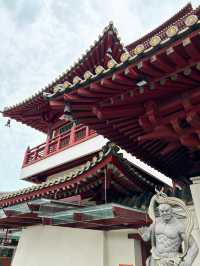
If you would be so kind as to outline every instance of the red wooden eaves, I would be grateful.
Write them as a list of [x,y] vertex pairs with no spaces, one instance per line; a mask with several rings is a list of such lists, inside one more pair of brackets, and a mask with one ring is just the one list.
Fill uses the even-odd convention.
[[77,183],[81,181],[82,179],[87,178],[87,176],[94,174],[97,170],[98,169],[103,167],[112,161],[112,157],[110,154],[109,156],[100,162],[95,166],[86,172],[73,179],[62,183],[49,186],[45,188],[39,189],[39,190],[28,193],[21,195],[19,195],[9,199],[4,199],[0,200],[0,207],[4,207],[9,205],[13,205],[22,202],[24,202],[36,197],[41,197],[51,192],[53,193],[61,189],[67,189],[68,186],[73,186]]

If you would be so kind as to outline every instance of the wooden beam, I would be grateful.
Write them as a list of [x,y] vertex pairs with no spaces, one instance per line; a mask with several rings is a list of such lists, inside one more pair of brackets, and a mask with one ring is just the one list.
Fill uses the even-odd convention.
[[132,239],[136,240],[143,241],[142,237],[138,234],[140,233],[129,233],[128,235],[128,239]]
[[112,79],[115,83],[125,85],[132,87],[136,86],[135,85],[135,83],[133,82],[134,81],[128,78],[127,77],[126,75],[122,76],[124,75],[122,74],[115,73],[117,74],[113,74]]
[[84,98],[78,95],[74,94],[73,95],[71,94],[64,94],[64,100],[70,102],[86,103],[94,103],[98,100],[95,98]]
[[52,100],[50,102],[49,100],[49,105],[53,111],[54,110],[63,111],[64,109],[64,101],[60,101]]
[[150,59],[150,63],[155,67],[166,73],[170,73],[174,71],[174,68],[164,60],[163,59],[160,54],[160,56],[153,55]]
[[174,64],[179,66],[180,67],[186,66],[187,65],[187,61],[180,55],[178,53],[176,50],[176,48],[173,48],[171,47],[167,49],[166,52],[167,55]]
[[107,94],[104,94],[101,92],[98,93],[93,91],[94,92],[92,92],[85,88],[80,88],[76,90],[76,92],[78,95],[90,98],[100,98],[107,97]]
[[120,91],[131,89],[132,89],[133,86],[126,86],[128,85],[124,86],[123,84],[117,84],[112,81],[113,80],[106,79],[102,79],[101,81],[101,85],[104,87],[113,89],[113,90],[117,91],[121,90]]
[[136,80],[139,76],[139,74],[137,70],[132,66],[127,67],[124,71],[124,74],[128,77],[134,80]]
[[198,60],[196,59],[200,58],[200,52],[193,42],[188,36],[187,38],[183,40],[183,45],[185,52],[186,50],[187,55],[193,59]]
[[105,120],[108,119],[120,117],[134,117],[140,115],[144,110],[145,109],[141,106],[121,106],[121,109],[119,105],[117,108],[112,107],[102,108],[94,106],[92,110],[92,111],[100,120],[103,119]]
[[138,67],[139,70],[145,74],[145,76],[148,75],[151,77],[156,78],[158,78],[162,76],[163,74],[163,72],[162,72],[157,69],[152,65],[151,65],[147,62],[143,62],[145,61],[141,62],[140,62],[137,67]]

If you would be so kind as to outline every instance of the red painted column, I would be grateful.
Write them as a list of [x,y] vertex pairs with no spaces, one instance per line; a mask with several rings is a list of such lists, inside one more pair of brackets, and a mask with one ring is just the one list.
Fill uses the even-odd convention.
[[29,151],[30,151],[30,147],[28,146],[25,152],[24,161],[23,159],[22,167],[26,165],[28,161]]
[[75,131],[76,127],[74,125],[71,129],[70,134],[70,144],[74,144],[75,142]]
[[56,151],[59,151],[60,147],[61,134],[60,134],[57,139]]
[[49,151],[49,146],[50,136],[48,135],[45,147],[44,152],[44,157],[46,157],[48,155]]
[[90,133],[89,128],[90,127],[86,127],[86,137],[88,137]]

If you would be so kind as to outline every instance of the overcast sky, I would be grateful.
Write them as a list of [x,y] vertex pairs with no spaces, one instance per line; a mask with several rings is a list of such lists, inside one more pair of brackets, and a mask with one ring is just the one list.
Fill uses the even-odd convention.
[[[104,27],[108,25],[109,21],[113,21],[119,32],[123,43],[127,44],[137,39],[163,22],[182,8],[189,1],[181,0],[110,0],[31,0],[0,0],[0,34],[1,38],[0,47],[0,100],[0,111],[6,106],[9,106],[19,102],[30,96],[49,83],[54,79],[73,63],[98,37],[102,32]],[[11,128],[5,127],[6,119],[0,116],[0,132],[1,136],[0,147],[0,191],[8,191],[27,186],[27,183],[19,180],[20,169],[26,147],[29,145],[32,147],[45,141],[45,136],[35,130],[14,121],[11,122]],[[192,1],[194,7],[200,4],[199,0]]]

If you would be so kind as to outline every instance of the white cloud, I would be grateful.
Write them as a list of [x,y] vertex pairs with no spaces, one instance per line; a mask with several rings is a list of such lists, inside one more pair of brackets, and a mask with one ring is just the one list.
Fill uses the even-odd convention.
[[[68,1],[62,0],[20,0],[16,1],[8,0],[0,1],[0,34],[1,38],[0,49],[0,63],[1,61],[0,74],[1,85],[0,92],[0,109],[7,106],[17,103],[30,96],[36,91],[49,83],[60,74],[89,47],[102,31],[109,21],[113,20],[119,31],[123,42],[129,43],[151,30],[167,19],[183,7],[188,2],[185,0],[163,0],[161,5],[159,0],[147,1],[149,0],[109,0],[111,1],[85,0]],[[6,120],[2,118],[0,122],[0,129],[1,137],[0,148],[1,152],[0,157],[0,169],[1,173],[0,178],[0,190],[12,190],[25,185],[24,183],[18,181],[19,171],[27,144],[32,146],[41,143],[45,138],[45,136],[19,123],[12,122],[11,129],[4,127]],[[199,1],[192,1],[196,6]]]

